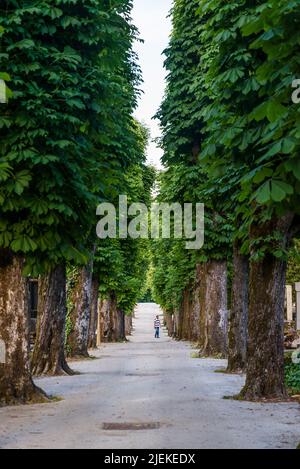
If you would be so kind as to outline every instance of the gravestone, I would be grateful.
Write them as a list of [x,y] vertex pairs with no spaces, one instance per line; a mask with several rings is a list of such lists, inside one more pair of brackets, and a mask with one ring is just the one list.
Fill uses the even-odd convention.
[[287,285],[286,288],[286,298],[287,316],[287,321],[292,322],[293,320],[293,302],[292,287],[291,285]]
[[6,347],[4,341],[0,339],[0,364],[5,364],[6,362]]
[[295,286],[297,297],[296,318],[296,327],[297,331],[300,331],[300,282],[299,282],[295,284]]

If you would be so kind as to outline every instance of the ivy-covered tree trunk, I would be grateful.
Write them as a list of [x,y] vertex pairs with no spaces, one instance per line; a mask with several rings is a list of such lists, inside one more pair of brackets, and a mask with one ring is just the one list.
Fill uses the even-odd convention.
[[213,260],[206,263],[205,268],[205,275],[204,286],[205,290],[204,295],[203,314],[205,315],[204,320],[204,342],[203,347],[200,352],[202,356],[223,357],[227,357],[228,345],[227,334],[228,326],[227,283],[227,262]]
[[89,326],[91,311],[92,287],[92,263],[90,263],[86,266],[79,268],[75,277],[73,286],[68,293],[68,301],[70,310],[69,312],[69,316],[71,324],[71,329],[67,341],[68,356],[73,357],[89,357],[88,350]]
[[[241,397],[250,400],[257,400],[263,398],[286,398],[286,394],[284,371],[284,308],[285,294],[286,262],[268,253],[263,259],[256,261],[251,261],[250,268],[249,297],[248,341],[247,358],[247,372],[246,383],[241,393]],[[292,220],[290,215],[251,228],[251,239],[256,240],[260,238],[264,240],[268,234],[277,232],[282,234],[281,248],[285,249],[289,242],[289,232]]]
[[0,363],[0,404],[16,404],[32,402],[41,402],[47,399],[45,393],[34,385],[30,370],[29,347],[29,305],[28,301],[29,295],[27,279],[22,276],[23,264],[23,259],[14,255],[10,252],[6,250],[0,249],[0,338],[3,342],[5,347],[5,356],[3,360],[6,363]]
[[94,276],[93,275],[92,282],[91,313],[89,327],[89,331],[88,348],[91,349],[95,349],[97,346],[97,334],[98,314],[99,292],[99,281],[98,277]]
[[240,246],[238,242],[235,241],[233,253],[233,276],[231,300],[231,312],[229,320],[229,330],[228,339],[229,343],[228,350],[228,366],[227,371],[232,373],[244,371],[246,367],[247,343],[248,323],[249,289],[249,257],[240,253]]
[[66,297],[66,269],[64,263],[52,269],[49,273],[40,277],[38,291],[38,311],[36,339],[32,359],[32,372],[36,375],[50,375],[73,374],[66,362],[65,355],[65,335],[67,310]]

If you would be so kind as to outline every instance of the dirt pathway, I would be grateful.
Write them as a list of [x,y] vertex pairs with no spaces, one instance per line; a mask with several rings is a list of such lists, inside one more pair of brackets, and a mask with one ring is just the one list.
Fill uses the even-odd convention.
[[[213,372],[226,364],[221,360],[203,360],[191,358],[193,351],[188,344],[172,341],[165,336],[158,340],[153,338],[153,320],[158,308],[154,305],[140,305],[138,309],[134,335],[127,344],[108,344],[95,353],[99,359],[74,363],[72,367],[82,374],[74,377],[44,378],[37,380],[38,384],[50,394],[62,397],[62,401],[49,404],[0,409],[0,448],[105,448],[110,449],[133,448],[156,448],[160,449],[183,448],[295,448],[300,440],[300,406],[292,403],[274,404],[255,404],[222,399],[224,395],[237,394],[243,383],[243,378]],[[146,429],[137,431],[135,427],[145,423]],[[131,429],[126,428],[127,424],[134,425]],[[121,430],[114,427],[121,425]]]

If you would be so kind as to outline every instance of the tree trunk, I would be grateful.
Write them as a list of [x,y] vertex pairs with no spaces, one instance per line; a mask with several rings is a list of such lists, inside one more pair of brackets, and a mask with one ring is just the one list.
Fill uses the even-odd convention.
[[116,295],[113,291],[110,295],[109,304],[110,323],[111,331],[111,341],[116,342],[120,340],[125,340],[125,316],[123,312],[118,308]]
[[68,293],[68,296],[70,304],[70,310],[69,315],[71,323],[71,331],[68,337],[67,343],[68,349],[68,355],[71,357],[89,357],[88,350],[89,326],[91,311],[92,269],[92,262],[90,264],[79,269],[75,280],[75,284]]
[[89,328],[89,334],[88,347],[89,349],[93,349],[97,348],[97,335],[98,313],[99,291],[99,281],[98,277],[94,276],[92,280],[92,287],[91,310],[91,314]]
[[118,339],[116,340],[120,340],[124,341],[126,340],[125,327],[125,315],[123,311],[119,308],[117,308],[118,322]]
[[29,296],[28,281],[22,275],[23,263],[23,259],[14,255],[6,250],[0,249],[0,338],[5,347],[5,353],[3,359],[4,363],[0,363],[0,404],[15,404],[47,401],[45,393],[34,385],[30,371],[29,348]]
[[102,311],[102,301],[99,296],[98,303],[97,324],[97,328],[96,343],[97,348],[100,348],[102,340],[102,319],[101,315]]
[[[284,310],[285,292],[286,262],[267,253],[264,258],[258,261],[251,261],[249,291],[250,298],[249,305],[247,364],[247,372],[246,383],[241,393],[241,397],[248,400],[257,400],[263,398],[277,398],[281,399],[287,397],[284,375]],[[265,239],[271,233],[280,232],[283,236],[279,246],[283,249],[288,248],[289,238],[288,234],[293,220],[293,215],[287,215],[279,219],[274,219],[264,224],[252,227],[250,235],[252,240]]]
[[202,263],[197,266],[197,275],[199,279],[199,305],[200,309],[199,328],[199,337],[198,344],[199,342],[200,355],[202,350],[204,350],[206,341],[206,286],[207,282],[206,271],[206,264]]
[[180,340],[184,339],[183,338],[183,333],[184,315],[184,302],[182,301],[178,308],[177,313],[177,338]]
[[173,314],[168,311],[164,310],[164,321],[168,332],[168,336],[171,337],[175,336],[174,335],[174,319]]
[[40,277],[39,281],[38,296],[38,314],[36,339],[32,359],[32,370],[34,375],[51,375],[74,374],[66,363],[65,354],[65,336],[67,308],[66,301],[66,269],[64,265],[58,265],[47,274]]
[[202,309],[202,313],[204,316],[204,344],[201,353],[202,356],[223,357],[227,357],[228,345],[227,335],[228,323],[227,286],[227,265],[226,261],[217,261],[213,260],[206,263],[205,267],[204,294],[204,312]]
[[191,307],[190,328],[191,326],[190,339],[194,342],[199,343],[200,337],[200,319],[201,309],[200,300],[201,278],[201,266],[197,265],[196,269],[196,273],[195,282],[193,288],[192,303]]
[[101,338],[103,342],[116,342],[120,340],[126,340],[125,329],[125,316],[122,310],[119,309],[117,305],[117,299],[115,293],[111,292],[109,295],[107,300],[102,300],[101,309]]
[[182,320],[181,331],[181,336],[180,338],[184,340],[190,340],[191,338],[191,295],[190,288],[188,287],[184,290],[183,295],[182,305],[181,307],[182,313],[181,322]]
[[111,342],[111,331],[110,316],[109,301],[106,299],[102,299],[100,305],[100,322],[101,342],[107,343],[106,342]]
[[246,367],[247,344],[248,324],[249,282],[249,259],[247,256],[240,254],[240,245],[236,242],[234,246],[233,259],[233,277],[231,303],[231,312],[229,320],[229,342],[228,365],[227,371],[233,373],[245,371]]
[[176,308],[174,312],[174,338],[179,339],[180,339],[180,308]]
[[132,315],[128,316],[129,315],[125,316],[125,335],[126,337],[132,335],[133,324]]

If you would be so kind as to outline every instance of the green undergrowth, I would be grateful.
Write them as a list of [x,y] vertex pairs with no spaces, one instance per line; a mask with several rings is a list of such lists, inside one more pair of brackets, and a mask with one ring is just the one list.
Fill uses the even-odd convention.
[[288,352],[285,356],[285,376],[286,384],[290,394],[299,394],[300,392],[300,363],[297,364],[292,362],[292,352]]

